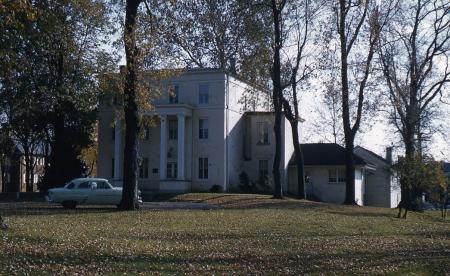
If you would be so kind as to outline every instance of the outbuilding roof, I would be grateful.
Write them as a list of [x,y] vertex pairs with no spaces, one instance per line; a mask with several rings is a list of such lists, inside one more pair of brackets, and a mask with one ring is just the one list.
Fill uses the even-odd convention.
[[[301,144],[301,149],[303,153],[304,161],[305,166],[345,166],[345,148],[337,144],[333,143],[309,143],[307,144]],[[355,154],[353,154],[355,165],[368,165],[368,163],[361,158]],[[291,159],[289,164],[294,165],[295,163],[295,155]]]

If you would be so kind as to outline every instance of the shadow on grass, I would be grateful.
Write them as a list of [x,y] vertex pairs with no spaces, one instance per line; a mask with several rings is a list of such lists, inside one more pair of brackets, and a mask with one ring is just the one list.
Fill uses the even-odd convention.
[[0,203],[0,215],[7,216],[14,216],[37,215],[44,215],[67,214],[92,213],[107,213],[119,211],[115,206],[82,206],[75,209],[65,209],[61,206],[56,204],[51,204],[44,202],[8,202],[6,203]]
[[392,218],[396,218],[395,214],[391,213],[370,212],[350,210],[346,211],[344,210],[342,210],[340,211],[328,211],[329,214],[342,215],[342,216],[359,217],[373,217]]
[[281,200],[273,199],[268,200],[270,201],[263,202],[259,200],[251,200],[241,199],[239,200],[229,201],[220,205],[224,208],[246,209],[250,208],[257,209],[301,209],[324,208],[324,204],[320,203],[310,202]]
[[29,271],[32,266],[35,273],[47,273],[62,269],[69,274],[78,273],[84,274],[111,273],[152,273],[187,274],[221,273],[254,274],[290,274],[294,275],[303,274],[369,274],[373,273],[382,274],[399,271],[403,273],[424,273],[434,275],[443,275],[450,270],[450,257],[446,251],[441,248],[430,248],[428,249],[412,249],[376,252],[370,252],[318,253],[304,252],[286,253],[274,252],[258,255],[245,252],[221,252],[209,253],[205,252],[192,254],[185,252],[159,252],[155,254],[143,253],[134,254],[106,253],[101,253],[97,251],[85,251],[58,253],[38,253],[24,252],[16,253],[8,252],[0,258],[0,263],[6,264],[0,268],[0,273],[17,273]]
[[170,198],[171,201],[179,201],[211,204],[222,208],[243,209],[294,209],[301,209],[327,206],[323,203],[303,200],[294,200],[288,197],[284,199],[275,199],[267,195],[243,194],[207,195],[209,194],[189,194],[185,196]]

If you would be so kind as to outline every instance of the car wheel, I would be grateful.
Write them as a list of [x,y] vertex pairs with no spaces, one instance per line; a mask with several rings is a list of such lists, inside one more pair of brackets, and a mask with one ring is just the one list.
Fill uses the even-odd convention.
[[62,204],[64,208],[69,209],[75,209],[77,204],[76,201],[64,201]]

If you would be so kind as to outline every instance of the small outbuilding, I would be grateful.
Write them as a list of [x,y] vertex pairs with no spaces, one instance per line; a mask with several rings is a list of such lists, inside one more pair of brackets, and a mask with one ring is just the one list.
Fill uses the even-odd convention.
[[[309,144],[301,144],[304,160],[306,183],[306,193],[309,198],[324,202],[337,203],[342,203],[345,199],[345,184],[346,180],[345,159],[345,150],[342,146],[332,143],[313,143]],[[389,161],[361,147],[357,147],[354,152],[355,176],[355,201],[361,206],[366,205],[392,208],[397,206],[399,199],[395,187],[394,178],[391,173]],[[289,174],[289,191],[294,194],[298,193],[297,174],[297,170],[294,157],[290,161]]]

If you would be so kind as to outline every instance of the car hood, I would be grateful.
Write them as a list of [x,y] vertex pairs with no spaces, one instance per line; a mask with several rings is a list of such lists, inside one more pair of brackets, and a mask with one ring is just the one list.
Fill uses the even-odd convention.
[[121,187],[113,187],[113,191],[114,190],[122,191],[124,189]]

